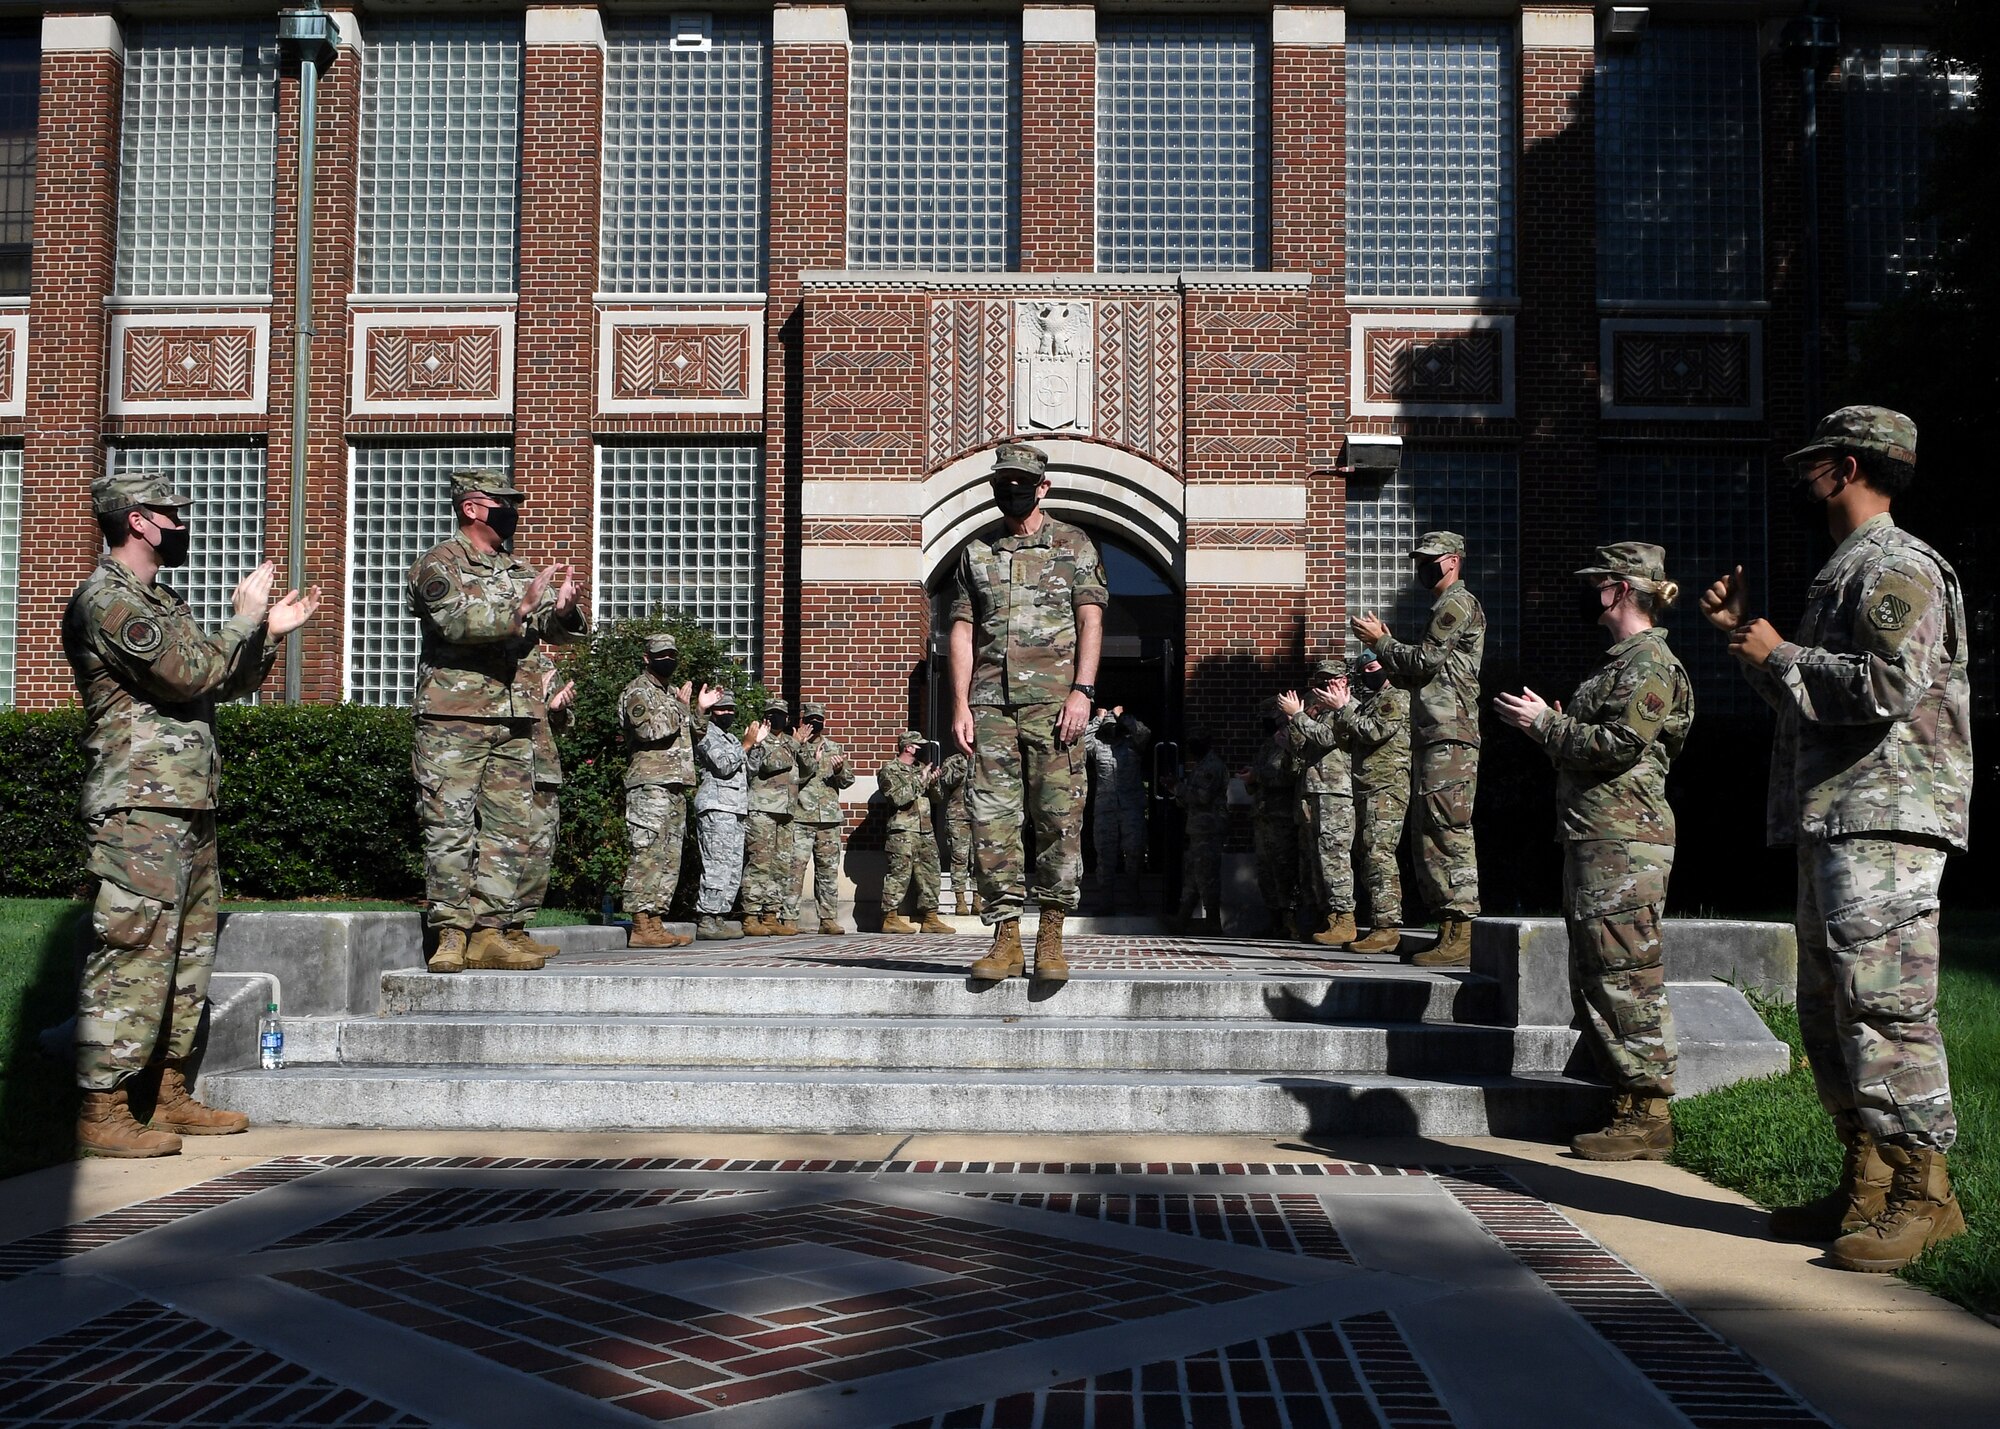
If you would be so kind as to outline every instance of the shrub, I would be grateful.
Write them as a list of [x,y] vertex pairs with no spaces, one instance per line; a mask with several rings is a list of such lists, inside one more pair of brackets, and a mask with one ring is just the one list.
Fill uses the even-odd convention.
[[83,721],[81,709],[73,706],[45,713],[0,712],[0,826],[9,832],[0,851],[0,892],[14,895],[63,898],[77,896],[86,881],[83,832],[77,811],[84,766],[81,742]]

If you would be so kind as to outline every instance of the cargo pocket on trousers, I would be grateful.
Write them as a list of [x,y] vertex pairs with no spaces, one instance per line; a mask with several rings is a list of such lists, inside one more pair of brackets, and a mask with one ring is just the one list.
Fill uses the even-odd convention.
[[1473,801],[1470,782],[1456,782],[1421,791],[1426,813],[1433,826],[1450,829],[1467,827],[1471,825]]
[[102,879],[92,913],[93,931],[102,945],[125,950],[138,950],[149,945],[168,907],[165,903],[130,890],[109,879]]

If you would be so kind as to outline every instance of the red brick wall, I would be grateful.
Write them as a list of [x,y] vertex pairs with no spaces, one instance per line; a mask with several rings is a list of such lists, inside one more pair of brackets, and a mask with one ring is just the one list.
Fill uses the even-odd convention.
[[1025,43],[1021,61],[1022,98],[1019,224],[1020,267],[1025,271],[1091,271],[1094,267],[1095,146],[1095,47],[1087,43]]
[[1278,690],[1298,684],[1305,656],[1306,593],[1272,586],[1235,588],[1196,586],[1187,591],[1186,615],[1190,655],[1183,711],[1185,731],[1207,730],[1216,741],[1216,748],[1234,768],[1246,763],[1254,751],[1260,703]]

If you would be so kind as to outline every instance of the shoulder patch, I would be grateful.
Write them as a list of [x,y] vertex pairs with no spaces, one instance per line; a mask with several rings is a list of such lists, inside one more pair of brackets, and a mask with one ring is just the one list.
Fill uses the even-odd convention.
[[138,616],[126,621],[117,631],[115,638],[131,653],[143,656],[153,654],[163,644],[164,634],[159,621],[151,616]]
[[1890,569],[1881,574],[1864,597],[1860,612],[1863,628],[1859,633],[1863,642],[1891,650],[1895,650],[1927,614],[1935,597],[1934,591],[1915,574],[1898,569]]
[[1881,592],[1867,610],[1867,619],[1878,629],[1891,632],[1903,630],[1911,610],[1910,602],[1893,592]]
[[435,602],[443,599],[450,593],[451,584],[447,578],[441,574],[432,574],[424,580],[420,588],[420,595],[427,601]]
[[1629,718],[1636,723],[1648,727],[1658,725],[1670,710],[1672,691],[1667,679],[1657,671],[1646,675],[1635,692],[1628,707]]
[[1435,614],[1431,624],[1431,628],[1438,631],[1447,631],[1455,627],[1459,619],[1457,612],[1448,606]]

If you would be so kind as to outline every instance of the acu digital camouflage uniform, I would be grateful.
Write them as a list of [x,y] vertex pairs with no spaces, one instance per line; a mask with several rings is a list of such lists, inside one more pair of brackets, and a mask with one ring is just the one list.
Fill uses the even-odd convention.
[[[1299,785],[1302,846],[1315,904],[1329,915],[1330,924],[1355,910],[1352,865],[1354,808],[1349,757],[1330,711],[1315,716],[1310,705],[1290,718],[1285,737],[1300,773]],[[1345,673],[1345,662],[1328,659],[1317,663],[1313,677],[1317,683]]]
[[534,692],[535,721],[533,728],[533,822],[528,855],[517,900],[524,921],[531,918],[545,903],[560,827],[560,793],[564,775],[555,736],[571,724],[574,712],[569,706],[551,712],[542,693],[546,681],[551,692],[561,687],[554,662],[540,646],[523,658],[523,671]]
[[1151,741],[1151,730],[1133,714],[1127,713],[1087,723],[1082,739],[1092,798],[1092,829],[1097,879],[1107,886],[1117,875],[1134,880],[1142,874],[1146,850],[1147,797],[1142,756]]
[[[786,911],[787,920],[795,920],[802,901],[807,870],[812,869],[816,913],[821,926],[838,924],[838,880],[844,818],[838,792],[853,785],[855,775],[845,762],[842,747],[822,735],[814,739],[797,739],[800,760],[794,836],[794,864]],[[806,701],[801,707],[801,719],[826,716],[823,704]]]
[[[969,800],[971,777],[971,762],[963,752],[955,752],[945,759],[932,786],[933,822],[942,842],[942,866],[949,873],[953,890],[962,906],[973,887],[973,842]],[[960,906],[958,912],[965,913],[967,908]]]
[[[523,922],[519,897],[535,834],[533,729],[540,695],[539,678],[524,673],[522,661],[543,641],[566,643],[580,638],[585,628],[581,608],[558,614],[555,589],[548,590],[523,622],[516,615],[535,573],[506,552],[483,553],[460,531],[416,560],[405,583],[409,609],[420,625],[422,644],[414,701],[416,725],[413,765],[424,844],[429,925],[436,928],[506,928]],[[498,472],[462,471],[452,477],[453,500],[475,493],[519,501],[520,493]]]
[[1211,747],[1177,784],[1175,799],[1185,812],[1185,839],[1179,912],[1183,918],[1191,917],[1198,900],[1208,922],[1218,926],[1221,915],[1221,867],[1228,826],[1229,767]]
[[[645,669],[626,688],[620,696],[620,720],[630,755],[625,781],[625,815],[630,855],[621,904],[628,914],[647,912],[666,917],[678,889],[685,844],[688,793],[696,783],[694,751],[696,716],[676,690],[663,683],[651,669]],[[657,633],[646,640],[647,656],[678,652],[675,636]]]
[[[694,802],[701,869],[696,909],[701,918],[721,920],[731,912],[741,887],[745,860],[745,822],[749,811],[747,754],[739,738],[711,717],[695,747],[694,758],[700,774]],[[734,712],[734,700],[730,699],[711,708],[711,715]]]
[[[107,553],[69,600],[63,623],[63,647],[83,705],[85,771],[80,807],[89,846],[89,871],[99,882],[92,917],[93,940],[79,987],[75,1045],[78,1084],[87,1091],[111,1091],[159,1055],[176,1065],[194,1057],[214,959],[219,892],[215,816],[221,775],[213,716],[216,703],[246,696],[261,686],[276,656],[263,619],[232,615],[212,636],[199,629],[185,600],[164,583],[146,583]],[[192,503],[155,474],[100,477],[93,485],[93,505],[100,515],[142,506],[187,508]]]
[[[1436,597],[1424,635],[1411,644],[1387,636],[1376,644],[1377,655],[1395,685],[1414,692],[1412,726],[1415,797],[1418,807],[1415,859],[1419,880],[1429,904],[1447,918],[1473,919],[1480,907],[1476,848],[1472,823],[1478,776],[1480,674],[1487,623],[1483,609],[1461,578]],[[1426,533],[1411,555],[1465,555],[1464,539],[1451,531]]]
[[1410,695],[1390,684],[1371,691],[1359,680],[1365,656],[1351,667],[1350,701],[1331,715],[1349,753],[1355,816],[1354,860],[1366,898],[1370,925],[1379,930],[1402,926],[1403,910],[1398,854],[1410,797]]
[[[745,827],[745,855],[742,895],[746,918],[761,919],[772,930],[786,921],[783,913],[790,895],[800,757],[797,741],[788,733],[772,731],[745,752],[749,776],[749,811]],[[786,701],[774,699],[766,706],[766,715],[791,712]]]
[[[1295,906],[1300,862],[1298,807],[1298,763],[1291,750],[1287,724],[1282,723],[1259,747],[1246,781],[1253,800],[1253,845],[1260,895],[1273,921],[1280,932]],[[1284,721],[1274,701],[1266,705],[1266,718]]]
[[[900,913],[904,896],[914,885],[914,910],[920,915],[935,914],[940,897],[940,873],[925,766],[896,759],[883,764],[877,773],[877,786],[889,810],[885,843],[886,863],[882,891],[882,907],[885,919]],[[910,730],[899,739],[899,749],[919,749],[924,742],[921,734]]]
[[[1662,922],[1675,849],[1675,819],[1665,792],[1668,768],[1684,746],[1695,713],[1691,681],[1663,631],[1654,626],[1616,642],[1559,713],[1547,708],[1526,733],[1546,750],[1557,772],[1557,838],[1564,850],[1564,910],[1569,936],[1572,997],[1587,1040],[1618,1091],[1651,1098],[1671,1098],[1678,1055],[1664,979]],[[1578,575],[1611,577],[1648,592],[1666,580],[1663,551],[1656,545],[1628,541],[1599,549],[1596,561]]]

